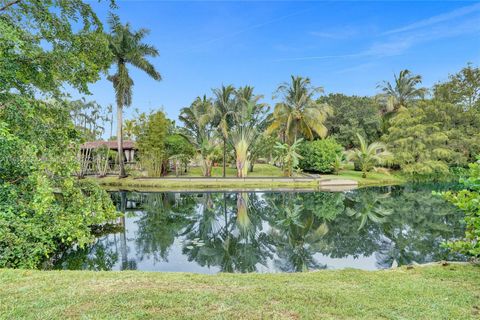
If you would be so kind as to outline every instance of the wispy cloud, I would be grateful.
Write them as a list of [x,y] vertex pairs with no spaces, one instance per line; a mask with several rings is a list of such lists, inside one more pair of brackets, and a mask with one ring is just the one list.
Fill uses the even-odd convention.
[[480,3],[476,3],[476,4],[469,6],[464,7],[442,14],[430,17],[430,18],[418,21],[408,25],[398,28],[384,32],[382,35],[387,35],[405,32],[414,30],[434,25],[441,23],[450,21],[476,12],[480,11]]
[[480,4],[473,5],[460,8],[443,14],[434,16],[396,29],[390,30],[380,34],[376,41],[363,51],[343,54],[329,55],[316,55],[290,58],[278,59],[274,61],[296,61],[317,60],[372,57],[377,58],[402,54],[413,47],[420,44],[430,41],[455,37],[470,34],[480,35]]
[[310,11],[310,9],[306,9],[300,11],[294,12],[290,14],[278,17],[256,24],[251,25],[242,29],[225,34],[221,36],[204,41],[195,45],[186,51],[190,51],[197,48],[206,46],[214,43],[220,41],[235,37],[244,33],[259,29],[265,26],[276,23],[300,14]]
[[358,34],[358,28],[356,28],[349,26],[350,27],[346,27],[339,29],[334,30],[330,30],[314,31],[310,32],[310,35],[321,38],[338,40],[350,38]]

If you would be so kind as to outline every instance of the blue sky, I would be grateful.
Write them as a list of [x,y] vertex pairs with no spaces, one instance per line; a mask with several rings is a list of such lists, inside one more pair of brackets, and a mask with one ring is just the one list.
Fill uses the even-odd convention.
[[[211,88],[226,84],[254,86],[258,94],[264,94],[266,102],[272,103],[272,94],[280,82],[287,81],[292,74],[310,77],[314,85],[325,87],[326,93],[337,92],[360,95],[372,95],[377,93],[376,85],[383,80],[390,80],[399,70],[407,68],[423,76],[426,87],[447,78],[448,74],[457,71],[470,62],[480,66],[480,2],[433,1],[421,2],[405,1],[401,2],[319,1],[300,2],[276,1],[257,2],[251,1],[234,2],[230,1],[118,1],[119,8],[115,10],[124,22],[130,22],[134,28],[146,27],[152,31],[145,41],[158,47],[161,56],[152,61],[164,77],[162,82],[155,82],[133,68],[131,74],[135,83],[132,107],[126,110],[126,118],[131,117],[134,109],[146,111],[163,108],[171,119],[176,119],[181,108],[189,105],[197,95],[211,94]],[[115,102],[111,83],[103,79],[90,86],[93,95],[86,98],[104,105]],[[107,3],[92,1],[92,6],[105,22],[109,8]]]

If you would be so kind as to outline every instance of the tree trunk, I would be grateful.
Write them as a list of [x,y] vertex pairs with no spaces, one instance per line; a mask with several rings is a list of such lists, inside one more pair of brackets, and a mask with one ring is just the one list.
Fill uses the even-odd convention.
[[123,139],[123,106],[119,104],[117,106],[117,148],[118,152],[119,168],[119,178],[123,178],[127,176],[126,175],[124,165]]
[[249,164],[249,170],[247,171],[252,172],[253,172],[254,167],[254,163],[253,158],[252,160]]
[[223,176],[225,179],[226,175],[226,140],[224,136],[223,141]]

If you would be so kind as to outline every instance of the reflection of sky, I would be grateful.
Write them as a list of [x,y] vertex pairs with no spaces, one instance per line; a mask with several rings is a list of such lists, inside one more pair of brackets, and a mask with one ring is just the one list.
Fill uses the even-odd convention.
[[[138,230],[137,220],[139,215],[143,213],[137,211],[137,216],[133,217],[125,217],[127,246],[127,254],[128,260],[136,260],[137,270],[148,271],[179,272],[189,272],[210,274],[217,273],[220,269],[217,267],[203,267],[194,262],[189,262],[186,255],[182,255],[182,245],[183,237],[177,237],[168,251],[168,261],[156,261],[153,255],[145,255],[141,261],[140,257],[137,254],[135,241]],[[121,270],[122,256],[121,258],[120,242],[117,246],[119,255],[119,258],[116,264],[114,265],[113,270]],[[108,239],[113,242],[113,235],[109,235]],[[118,240],[120,234],[116,234],[117,240]]]

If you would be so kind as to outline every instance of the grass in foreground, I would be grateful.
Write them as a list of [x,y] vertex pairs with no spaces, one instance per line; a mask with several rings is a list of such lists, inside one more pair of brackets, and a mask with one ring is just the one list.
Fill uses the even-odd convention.
[[480,268],[476,266],[449,265],[449,266],[417,267],[411,270],[401,269],[370,272],[355,270],[327,271],[293,274],[229,274],[209,275],[142,272],[36,271],[14,270],[0,270],[0,318],[51,319],[79,318],[112,319],[126,318],[195,319],[342,319],[478,319],[480,304]]

